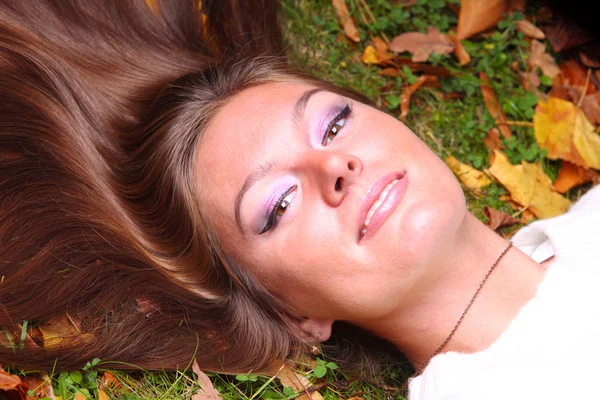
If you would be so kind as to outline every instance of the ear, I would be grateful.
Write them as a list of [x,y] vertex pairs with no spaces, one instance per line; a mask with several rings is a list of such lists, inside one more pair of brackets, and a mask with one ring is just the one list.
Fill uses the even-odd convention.
[[307,339],[316,341],[321,342],[328,340],[331,336],[333,320],[309,318],[302,321],[299,325],[301,330],[308,336]]

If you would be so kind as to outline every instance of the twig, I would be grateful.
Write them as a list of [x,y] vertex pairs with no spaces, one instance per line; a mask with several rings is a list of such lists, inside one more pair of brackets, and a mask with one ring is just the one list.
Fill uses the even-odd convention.
[[585,84],[579,100],[577,104],[577,107],[580,108],[586,95],[590,81],[591,75],[591,70],[589,67],[588,69]]
[[534,127],[534,123],[533,122],[521,121],[497,121],[496,123],[499,125],[517,126],[521,126]]
[[[360,2],[373,23],[376,23],[377,21],[375,17],[371,11],[369,6],[368,5],[365,0],[360,0]],[[385,44],[389,44],[389,40],[385,34],[386,33],[381,32],[381,35],[384,40],[387,43]]]

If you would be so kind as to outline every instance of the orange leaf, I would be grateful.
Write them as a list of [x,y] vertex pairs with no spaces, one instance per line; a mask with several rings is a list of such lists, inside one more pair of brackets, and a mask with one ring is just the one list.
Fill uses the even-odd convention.
[[505,147],[501,144],[500,133],[498,129],[499,128],[491,128],[488,132],[485,138],[482,140],[484,144],[489,150],[493,151],[497,149],[501,149]]
[[436,28],[429,26],[427,34],[416,32],[408,32],[395,37],[389,44],[390,50],[394,52],[399,53],[407,51],[413,54],[412,62],[426,62],[431,53],[445,54],[449,54],[454,50],[454,46],[451,41]]
[[492,230],[496,230],[500,228],[516,224],[522,222],[513,217],[501,211],[495,209],[487,205],[483,210],[483,212],[489,220],[488,225]]
[[460,40],[466,39],[476,34],[484,31],[495,26],[501,19],[507,5],[507,0],[461,0],[459,18],[456,37]]
[[522,32],[526,36],[532,38],[541,40],[545,38],[545,35],[542,30],[538,28],[531,22],[527,20],[521,20],[516,22],[518,30]]
[[598,174],[592,171],[576,165],[567,161],[563,161],[557,178],[553,184],[553,189],[560,193],[565,193],[572,188],[591,181],[598,177]]
[[[499,123],[508,121],[491,86],[489,79],[485,73],[486,72],[480,72],[480,78],[482,82],[480,86],[481,91],[487,108],[493,118]],[[512,136],[512,134],[508,126],[500,124],[499,129],[504,137],[508,138]]]
[[332,4],[335,10],[338,19],[343,28],[344,32],[348,38],[355,42],[360,42],[360,37],[359,32],[354,22],[351,17],[348,9],[346,5],[345,0],[332,0]]
[[421,75],[415,83],[411,85],[404,89],[400,97],[401,99],[400,105],[401,107],[401,113],[399,117],[402,120],[406,120],[406,117],[409,111],[410,105],[410,100],[413,93],[422,85],[426,82],[427,78],[425,75]]
[[22,383],[20,378],[18,376],[9,374],[0,369],[0,398],[6,398],[12,400],[26,400],[28,387]]
[[99,391],[98,389],[98,400],[110,400],[109,396],[107,395],[105,391],[100,389]]
[[451,40],[455,47],[454,53],[458,60],[460,66],[467,65],[471,60],[471,58],[462,44],[460,40],[457,39],[455,34],[449,33],[447,37]]

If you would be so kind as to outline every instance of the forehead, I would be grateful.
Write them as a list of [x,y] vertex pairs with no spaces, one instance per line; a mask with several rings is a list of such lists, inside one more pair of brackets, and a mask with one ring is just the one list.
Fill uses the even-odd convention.
[[237,193],[247,176],[258,165],[277,158],[284,151],[289,150],[290,136],[294,130],[293,108],[297,100],[307,91],[315,87],[305,83],[297,82],[279,82],[263,84],[246,89],[229,99],[211,120],[199,145],[195,164],[196,182],[199,192],[200,202],[212,221],[228,233],[235,229],[235,219],[234,204]]

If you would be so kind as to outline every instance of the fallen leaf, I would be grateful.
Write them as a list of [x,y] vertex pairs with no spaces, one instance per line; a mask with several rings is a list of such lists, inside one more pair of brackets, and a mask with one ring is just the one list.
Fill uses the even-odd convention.
[[490,129],[487,133],[486,137],[482,140],[485,146],[491,151],[503,149],[504,147],[501,143],[500,135],[500,131],[496,128],[495,127]]
[[421,86],[425,83],[427,79],[427,75],[423,75],[418,78],[416,82],[405,88],[400,96],[400,103],[401,113],[399,117],[402,120],[406,120],[406,115],[407,117],[410,107],[410,102],[412,94]]
[[600,68],[600,43],[594,42],[585,47],[585,49],[579,50],[579,56],[582,63],[586,66],[592,68]]
[[527,20],[521,20],[516,22],[517,27],[519,31],[521,31],[524,35],[534,39],[538,39],[540,40],[545,39],[545,35],[543,31],[537,27],[531,22]]
[[[481,91],[487,108],[491,115],[498,123],[502,123],[508,121],[493,90],[490,83],[489,79],[485,73],[486,72],[480,72],[479,77],[482,82],[480,86]],[[512,133],[507,125],[499,124],[499,129],[502,134],[504,138],[508,138],[512,136]]]
[[26,385],[22,383],[20,378],[15,375],[11,375],[7,373],[0,368],[0,398],[4,399],[5,398],[9,400],[26,400],[27,394],[28,389]]
[[492,180],[484,173],[466,164],[459,161],[454,157],[450,155],[445,161],[449,168],[453,171],[457,178],[463,185],[472,190],[477,191],[491,184]]
[[195,359],[192,365],[192,371],[197,375],[197,379],[199,386],[200,384],[201,392],[196,393],[192,396],[192,400],[221,400],[220,394],[214,387],[209,377],[203,372],[201,370],[196,360]]
[[521,221],[509,215],[504,212],[497,210],[487,205],[483,210],[483,212],[489,220],[488,227],[494,231],[500,228],[513,225],[521,222]]
[[[519,78],[524,89],[530,91],[536,92],[536,90],[540,84],[540,80],[536,72],[519,72]],[[540,97],[542,96],[537,96]]]
[[282,385],[285,387],[289,387],[293,388],[296,393],[303,392],[303,391],[307,393],[295,398],[301,400],[323,400],[323,396],[317,391],[310,392],[310,398],[308,395],[308,388],[312,386],[311,382],[304,376],[297,373],[288,365],[286,364],[280,370],[277,374],[277,377]]
[[600,92],[596,92],[585,96],[581,104],[581,109],[589,121],[596,126],[600,125]]
[[413,54],[412,62],[426,62],[431,53],[445,54],[449,54],[454,50],[454,46],[451,41],[436,28],[429,26],[427,34],[416,32],[410,32],[402,34],[393,38],[389,45],[390,50],[397,53],[401,53],[407,51]]
[[98,400],[110,400],[109,396],[107,395],[105,391],[100,389],[99,391],[98,389]]
[[377,45],[373,44],[374,45],[367,45],[361,57],[362,62],[366,64],[370,64],[381,65],[392,57],[384,50],[381,44]]
[[396,77],[400,75],[399,71],[395,68],[383,68],[379,73],[379,75],[383,76],[392,77]]
[[507,5],[507,0],[462,0],[460,3],[460,10],[457,31],[457,39],[463,40],[493,27],[500,21]]
[[571,21],[558,14],[553,23],[544,27],[544,32],[554,51],[558,52],[580,46],[589,42],[593,39],[587,32]]
[[93,338],[93,335],[88,333],[82,333],[79,326],[75,326],[77,321],[65,313],[62,315],[43,322],[43,323],[39,325],[39,329],[42,333],[43,339],[43,347],[47,349],[51,349],[59,347],[65,342],[70,342],[74,340],[84,340]]
[[543,171],[540,165],[523,162],[519,165],[512,165],[509,161],[507,156],[499,150],[494,150],[495,155],[494,162],[490,167],[489,171],[510,193],[511,199],[530,210],[539,218],[549,218],[562,214],[568,210],[570,206],[570,201],[551,189],[552,181]]
[[556,98],[550,97],[545,101],[539,100],[533,119],[535,136],[540,147],[548,151],[548,159],[562,159],[587,168],[600,169],[600,136],[595,132],[594,128],[584,115],[582,110],[578,108],[571,102]]
[[354,22],[351,17],[348,9],[346,5],[345,0],[332,0],[332,4],[335,10],[338,19],[343,28],[345,35],[351,40],[355,42],[360,42],[360,35],[358,30]]
[[113,373],[109,371],[105,371],[102,376],[102,378],[101,382],[103,387],[106,388],[113,388],[118,389],[122,386],[120,382]]
[[30,400],[30,399],[45,398],[55,399],[53,388],[50,379],[47,374],[43,373],[39,378],[35,376],[29,375],[21,378],[23,383],[29,390],[33,391],[33,396],[28,396],[27,399]]
[[458,40],[455,34],[449,32],[448,37],[452,42],[455,47],[454,53],[458,60],[460,66],[467,65],[471,60],[471,58],[462,44],[460,40]]
[[507,9],[506,11],[510,13],[510,12],[515,11],[521,11],[521,12],[525,11],[525,0],[509,0],[508,3]]
[[545,46],[544,44],[536,40],[531,40],[531,49],[529,57],[527,61],[529,66],[534,70],[538,66],[542,71],[542,73],[552,79],[558,75],[560,71],[554,59],[550,54],[546,53]]
[[584,183],[590,182],[598,179],[598,175],[595,171],[586,169],[580,166],[574,164],[567,161],[563,161],[556,180],[553,184],[554,190],[560,193],[565,193],[569,190]]

